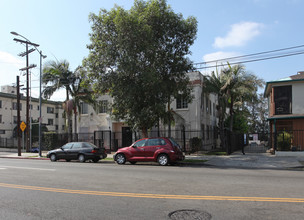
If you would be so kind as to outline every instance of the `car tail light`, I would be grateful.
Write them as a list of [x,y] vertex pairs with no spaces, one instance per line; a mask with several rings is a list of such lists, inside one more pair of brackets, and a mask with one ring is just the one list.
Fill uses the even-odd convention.
[[97,153],[98,151],[94,149],[90,152],[93,153]]

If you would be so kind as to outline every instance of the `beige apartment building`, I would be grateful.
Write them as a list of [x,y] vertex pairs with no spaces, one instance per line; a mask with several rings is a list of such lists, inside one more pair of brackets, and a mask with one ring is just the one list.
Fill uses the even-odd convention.
[[[17,100],[16,87],[8,86],[2,86],[0,94],[0,138],[13,138],[13,132],[17,124]],[[42,124],[46,125],[49,131],[53,131],[59,133],[63,133],[65,130],[65,121],[63,118],[63,113],[62,102],[49,101],[43,100],[41,109],[42,113]],[[30,98],[30,102],[29,109],[30,118],[38,122],[39,116],[39,99],[35,98]],[[21,121],[26,122],[26,97],[21,93],[20,102],[20,115]],[[31,126],[30,124],[25,126]]]
[[[205,94],[203,90],[203,75],[197,71],[188,73],[191,85],[193,87],[192,94],[194,98],[192,102],[188,103],[181,99],[174,100],[170,105],[174,113],[175,122],[171,127],[171,136],[179,140],[182,131],[186,131],[184,133],[186,139],[197,138],[201,139],[203,145],[206,150],[214,148],[218,145],[217,139],[217,127],[218,119],[216,110],[217,98],[214,94]],[[115,121],[108,112],[108,107],[114,100],[108,95],[103,95],[99,97],[100,107],[96,112],[92,106],[91,106],[86,103],[81,103],[81,109],[79,121],[77,121],[77,129],[76,133],[87,133],[93,135],[92,133],[96,131],[107,131],[111,132],[111,139],[114,139],[118,148],[121,147],[127,146],[136,138],[127,124],[121,121]],[[156,127],[150,130],[150,135],[154,135],[168,136],[168,126],[160,123],[159,128]],[[104,145],[110,145],[110,140]]]

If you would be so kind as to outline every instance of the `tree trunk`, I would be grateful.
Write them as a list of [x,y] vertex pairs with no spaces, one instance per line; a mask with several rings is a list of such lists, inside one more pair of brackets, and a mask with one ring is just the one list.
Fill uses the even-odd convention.
[[77,133],[77,111],[75,107],[74,110],[74,133]]
[[73,141],[72,133],[72,129],[71,116],[71,112],[68,112],[68,136],[69,142]]
[[147,128],[143,128],[141,129],[143,137],[144,138],[148,138],[148,132]]
[[168,137],[171,137],[171,114],[170,103],[170,99],[169,97],[168,108]]
[[233,116],[234,118],[233,108],[234,102],[233,97],[231,97],[230,110],[229,114],[230,112],[230,122],[229,129],[232,133],[233,129]]

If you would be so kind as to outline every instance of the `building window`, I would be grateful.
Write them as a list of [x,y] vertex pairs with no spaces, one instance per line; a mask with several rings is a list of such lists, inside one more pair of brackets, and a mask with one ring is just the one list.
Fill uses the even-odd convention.
[[54,112],[54,108],[52,107],[47,107],[47,113],[53,114]]
[[62,125],[62,130],[65,130],[65,125]]
[[108,111],[108,101],[107,100],[103,100],[100,102],[99,103],[98,113],[107,113]]
[[[17,102],[13,102],[13,110],[17,110]],[[22,103],[20,103],[19,107],[20,105],[20,112],[22,109]]]
[[2,115],[0,115],[0,123],[2,123]]
[[82,103],[84,102],[80,103],[81,107],[81,114],[88,114],[88,104],[86,103]]
[[0,108],[2,108],[2,100],[0,100]]
[[55,129],[58,131],[59,126],[57,125],[56,124]]
[[53,125],[53,119],[48,119],[48,125]]
[[38,111],[40,107],[40,106],[38,104],[37,109]]
[[210,130],[208,129],[210,129],[208,125],[207,124],[207,129],[206,133],[207,137],[206,137],[208,141],[210,138]]
[[210,107],[209,112],[210,110],[210,115],[212,115],[212,105],[211,100],[209,101]]
[[58,118],[58,113],[56,113],[56,118]]
[[180,95],[179,95],[176,100],[176,109],[183,109],[188,108],[188,102]]
[[17,124],[17,116],[13,116],[13,123],[16,124]]
[[274,95],[275,113],[277,115],[288,114],[292,114],[292,86],[281,86],[277,87],[274,87]]
[[209,113],[209,100],[206,96],[206,113]]
[[0,134],[5,134],[5,130],[0,130]]
[[31,109],[33,109],[33,105],[31,103],[29,106],[29,109],[33,110]]

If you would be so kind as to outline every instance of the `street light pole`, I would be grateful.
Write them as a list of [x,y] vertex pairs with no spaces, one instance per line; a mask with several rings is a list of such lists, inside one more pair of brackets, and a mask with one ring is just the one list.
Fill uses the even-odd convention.
[[41,157],[41,132],[42,114],[42,110],[41,112],[42,106],[42,93],[41,89],[42,79],[42,58],[46,58],[47,56],[42,54],[42,51],[37,48],[40,45],[33,43],[25,37],[21,35],[16,32],[10,32],[11,34],[22,37],[23,38],[26,40],[26,45],[30,44],[30,45],[34,46],[37,51],[39,52],[40,56],[40,74],[39,91],[39,157]]
[[42,55],[42,51],[39,51],[40,57],[40,75],[39,92],[39,157],[41,157],[42,156],[41,151],[41,132],[42,116],[42,93],[41,89],[42,79],[42,58],[46,58],[47,57],[46,55]]

